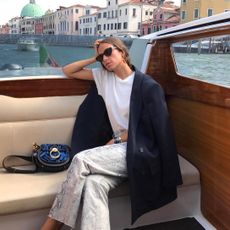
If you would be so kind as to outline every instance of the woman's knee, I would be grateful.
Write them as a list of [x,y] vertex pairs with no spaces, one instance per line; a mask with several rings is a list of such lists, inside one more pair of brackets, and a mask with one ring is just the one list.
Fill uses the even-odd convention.
[[98,192],[102,192],[107,195],[111,187],[108,179],[101,175],[93,174],[95,175],[90,174],[92,175],[88,175],[86,178],[84,189],[85,191],[89,190]]
[[83,159],[83,154],[80,154],[83,152],[81,152],[77,154],[73,157],[72,162],[72,164],[75,164],[79,162],[83,162],[84,158]]

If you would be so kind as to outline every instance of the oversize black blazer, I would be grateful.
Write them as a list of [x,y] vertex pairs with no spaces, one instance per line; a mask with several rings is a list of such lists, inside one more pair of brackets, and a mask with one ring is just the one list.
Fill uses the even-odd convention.
[[[159,84],[150,77],[136,70],[130,100],[130,112],[127,147],[127,165],[130,189],[130,195],[132,211],[132,224],[143,214],[151,210],[156,209],[176,199],[177,195],[176,186],[182,183],[181,174],[178,159],[176,146],[169,119],[166,103],[162,89]],[[72,139],[72,150],[76,153],[83,150],[97,146],[103,145],[112,138],[112,131],[111,127],[103,100],[97,93],[96,87],[93,87],[79,109],[74,127]]]

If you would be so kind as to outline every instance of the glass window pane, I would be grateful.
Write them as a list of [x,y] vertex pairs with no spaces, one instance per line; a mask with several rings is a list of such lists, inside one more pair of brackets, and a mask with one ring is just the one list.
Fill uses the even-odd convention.
[[198,40],[191,40],[183,42],[173,44],[172,49],[178,73],[183,76],[215,84],[230,87],[230,35],[224,35],[226,36],[211,37]]

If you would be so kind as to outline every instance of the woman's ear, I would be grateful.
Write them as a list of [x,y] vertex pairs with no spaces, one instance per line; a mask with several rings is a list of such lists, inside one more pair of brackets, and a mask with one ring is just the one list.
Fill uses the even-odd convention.
[[122,57],[124,62],[128,62],[125,60],[127,60],[125,51],[121,51],[122,53]]
[[123,50],[119,50],[119,52],[120,52],[123,59],[125,60],[125,52]]

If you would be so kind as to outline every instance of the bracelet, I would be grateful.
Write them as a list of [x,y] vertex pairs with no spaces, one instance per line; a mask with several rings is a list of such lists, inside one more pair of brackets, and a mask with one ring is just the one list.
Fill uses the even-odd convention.
[[114,140],[114,144],[122,143],[122,140],[120,136],[117,136],[113,138]]

